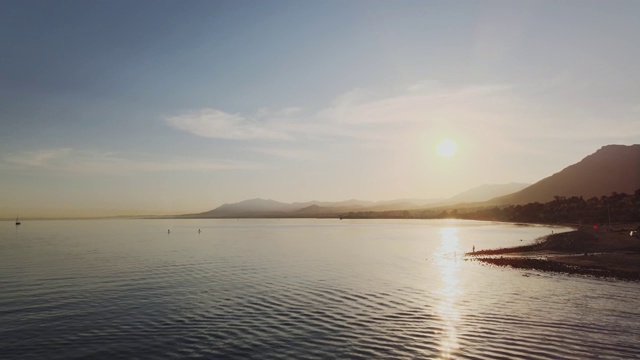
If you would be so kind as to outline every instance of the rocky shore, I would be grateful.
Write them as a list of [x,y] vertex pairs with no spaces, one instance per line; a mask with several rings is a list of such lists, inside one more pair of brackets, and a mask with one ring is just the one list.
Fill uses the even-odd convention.
[[616,231],[588,228],[580,228],[573,231],[563,233],[553,234],[537,240],[532,244],[510,248],[485,250],[467,253],[465,259],[493,265],[550,272],[574,274],[634,281],[640,281],[640,239],[629,236],[627,229]]

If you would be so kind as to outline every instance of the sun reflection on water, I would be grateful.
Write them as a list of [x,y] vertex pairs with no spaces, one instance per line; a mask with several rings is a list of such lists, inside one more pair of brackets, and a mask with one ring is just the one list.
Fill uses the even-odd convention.
[[457,298],[461,293],[459,286],[459,273],[461,261],[461,255],[457,233],[457,228],[453,227],[445,227],[440,230],[440,246],[436,254],[437,264],[441,278],[441,285],[438,291],[442,300],[436,308],[436,312],[441,319],[443,324],[440,345],[440,359],[450,359],[455,357],[455,353],[459,348],[457,332],[457,326],[460,320],[460,315],[456,305]]

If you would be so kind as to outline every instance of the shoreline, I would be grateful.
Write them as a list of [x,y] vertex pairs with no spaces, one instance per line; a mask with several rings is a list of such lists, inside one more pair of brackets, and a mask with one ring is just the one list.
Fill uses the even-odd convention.
[[610,278],[629,281],[640,281],[640,238],[629,236],[629,230],[638,228],[638,224],[634,224],[614,231],[581,227],[571,231],[553,234],[537,239],[531,244],[509,248],[482,250],[466,253],[465,260],[470,261],[478,261],[483,264],[520,269],[569,274],[583,275],[601,278]]

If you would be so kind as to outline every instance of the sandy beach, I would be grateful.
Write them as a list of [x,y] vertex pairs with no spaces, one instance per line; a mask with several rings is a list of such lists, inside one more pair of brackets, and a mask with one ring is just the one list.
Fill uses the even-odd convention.
[[488,264],[524,269],[585,275],[626,280],[640,281],[640,238],[629,236],[630,229],[637,229],[638,224],[632,224],[618,227],[611,230],[600,228],[580,227],[573,231],[554,234],[538,239],[532,244],[510,248],[483,250],[467,253],[465,260],[478,261]]

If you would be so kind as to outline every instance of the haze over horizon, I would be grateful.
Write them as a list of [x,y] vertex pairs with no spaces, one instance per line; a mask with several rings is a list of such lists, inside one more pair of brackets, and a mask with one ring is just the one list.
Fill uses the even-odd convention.
[[640,1],[424,1],[333,1],[311,2],[287,1],[181,1],[4,1],[0,6],[0,36],[5,53],[0,70],[0,218],[43,216],[47,217],[193,213],[256,197],[286,202],[359,200],[387,200],[403,198],[447,198],[482,184],[533,183],[581,160],[606,144],[636,144],[640,138],[640,48],[636,45],[640,35]]

